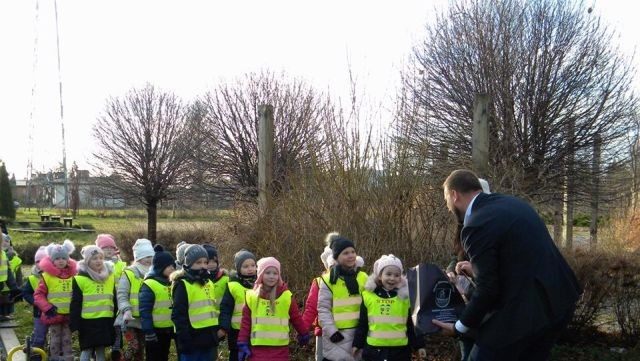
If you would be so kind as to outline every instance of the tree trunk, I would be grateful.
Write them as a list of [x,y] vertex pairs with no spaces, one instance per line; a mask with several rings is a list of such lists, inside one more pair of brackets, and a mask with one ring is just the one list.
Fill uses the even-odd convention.
[[554,206],[553,217],[553,230],[554,234],[553,238],[555,243],[559,247],[563,245],[563,204],[562,193],[557,193],[554,195],[553,208]]
[[593,249],[597,246],[598,221],[599,199],[599,180],[600,168],[601,146],[601,139],[599,135],[596,135],[593,149],[592,172],[592,183],[591,206],[590,235],[590,248]]
[[147,238],[154,244],[155,244],[157,233],[157,201],[148,201],[146,206],[148,217],[148,231]]
[[574,170],[575,164],[575,120],[569,120],[566,131],[568,147],[566,163],[566,184],[565,193],[564,232],[564,245],[567,250],[573,251],[573,228],[574,208],[576,187],[575,186],[575,174]]

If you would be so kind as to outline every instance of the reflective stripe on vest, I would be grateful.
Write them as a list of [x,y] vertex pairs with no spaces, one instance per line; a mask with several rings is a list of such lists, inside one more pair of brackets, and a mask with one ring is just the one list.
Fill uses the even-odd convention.
[[370,291],[362,291],[363,302],[367,310],[369,329],[367,337],[367,344],[371,346],[378,347],[406,346],[408,344],[407,329],[407,320],[409,316],[410,303],[408,298],[401,299],[396,296],[391,298],[383,298]]
[[[360,294],[354,296],[350,295],[345,282],[342,278],[339,278],[335,284],[330,284],[330,273],[327,273],[322,276],[322,279],[331,291],[333,296],[332,312],[335,325],[338,329],[345,329],[354,328],[357,326],[359,318],[360,306],[362,302],[362,298]],[[359,287],[361,294],[368,276],[365,272],[359,271],[356,277]]]
[[191,326],[195,329],[199,329],[218,325],[218,315],[215,310],[213,303],[213,283],[209,280],[203,285],[197,282],[190,283],[184,279],[182,279],[186,289],[188,300],[188,313]]
[[0,282],[5,282],[8,278],[8,272],[9,268],[6,253],[3,249],[3,251],[0,251]]
[[286,346],[289,342],[289,309],[291,304],[292,294],[289,290],[284,291],[275,301],[275,310],[270,313],[271,304],[270,300],[259,297],[257,291],[251,290],[246,292],[246,304],[250,308],[252,317],[251,322],[251,330],[250,341],[252,346]]
[[13,273],[15,278],[17,271],[23,263],[22,260],[19,256],[15,255],[14,256],[10,261],[9,259],[9,266]]
[[75,276],[76,282],[82,294],[82,304],[81,317],[84,319],[109,318],[114,317],[115,276],[112,274],[102,283],[97,282],[87,276],[81,275]]
[[131,269],[127,269],[123,271],[129,281],[130,285],[129,300],[133,317],[140,317],[139,308],[139,291],[143,283],[143,279],[136,277],[135,273]]
[[34,292],[39,284],[41,277],[39,277],[32,274],[28,276],[27,279]]
[[72,293],[72,282],[73,278],[61,279],[44,272],[43,275],[43,279],[47,287],[47,301],[57,307],[57,313],[62,314],[69,314],[69,310]]
[[127,265],[125,261],[119,260],[114,265],[114,275],[116,280],[119,280],[123,272]]
[[143,281],[153,292],[155,297],[155,301],[153,306],[152,315],[153,324],[154,328],[164,328],[173,327],[173,323],[171,319],[171,309],[172,303],[170,293],[170,284],[165,285],[154,279],[147,279]]
[[245,295],[249,288],[245,288],[240,282],[236,281],[228,281],[228,286],[230,293],[234,300],[234,307],[231,319],[231,325],[233,329],[239,330],[241,322],[242,315],[242,311],[245,303]]

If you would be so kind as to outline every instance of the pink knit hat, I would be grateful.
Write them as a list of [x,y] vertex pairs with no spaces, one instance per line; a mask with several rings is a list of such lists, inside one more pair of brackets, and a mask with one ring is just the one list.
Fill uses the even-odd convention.
[[263,277],[264,273],[268,268],[273,267],[277,269],[279,278],[277,285],[280,286],[284,284],[281,275],[281,267],[280,263],[276,258],[272,257],[265,257],[257,261],[257,278],[255,284],[256,287],[262,284]]
[[107,247],[111,247],[117,249],[117,248],[114,237],[112,235],[108,234],[99,234],[96,239],[95,243],[99,248],[103,249]]
[[36,263],[43,259],[43,258],[47,256],[47,250],[45,246],[40,246],[34,256],[34,259]]

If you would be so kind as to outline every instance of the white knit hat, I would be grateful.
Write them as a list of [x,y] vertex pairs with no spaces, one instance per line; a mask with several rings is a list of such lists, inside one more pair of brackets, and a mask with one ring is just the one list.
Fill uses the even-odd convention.
[[401,273],[403,272],[403,266],[401,260],[392,254],[387,255],[383,255],[377,260],[375,262],[373,266],[373,274],[376,278],[381,274],[384,268],[388,266],[395,266],[399,268]]
[[153,246],[150,240],[146,239],[137,239],[132,248],[134,256],[134,260],[137,261],[147,257],[153,257],[155,253]]

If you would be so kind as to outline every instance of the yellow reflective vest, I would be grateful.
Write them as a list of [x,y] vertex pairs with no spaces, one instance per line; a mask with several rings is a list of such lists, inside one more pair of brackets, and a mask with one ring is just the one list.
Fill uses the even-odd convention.
[[21,258],[17,255],[13,255],[15,256],[10,260],[9,261],[9,266],[15,277],[19,268],[20,268],[23,262]]
[[39,284],[41,277],[40,277],[32,274],[27,277],[27,281],[28,281],[33,291],[37,290],[36,289]]
[[4,282],[7,281],[8,277],[8,273],[9,267],[6,253],[3,249],[1,252],[0,250],[0,282]]
[[214,303],[214,309],[219,316],[220,310],[220,304],[223,297],[229,281],[229,275],[224,275],[216,281],[211,280],[213,288],[213,293],[212,295]]
[[182,279],[187,293],[188,303],[188,314],[191,326],[195,329],[199,329],[218,325],[218,315],[215,310],[213,299],[213,284],[209,279],[203,286],[198,282],[191,283],[184,279]]
[[292,294],[289,290],[285,290],[275,301],[275,310],[271,310],[271,304],[270,300],[259,297],[257,290],[251,290],[246,292],[246,303],[251,311],[251,328],[250,341],[252,346],[286,346],[289,342],[289,309],[291,304]]
[[[354,328],[357,326],[359,318],[360,307],[362,300],[361,294],[355,295],[350,295],[345,282],[342,278],[339,278],[335,284],[330,284],[330,273],[328,272],[321,277],[332,293],[333,297],[332,313],[335,325],[339,329],[345,329]],[[362,292],[368,276],[365,272],[359,271],[356,277],[359,287],[360,294]]]
[[380,347],[405,346],[408,344],[407,330],[407,320],[409,316],[410,303],[408,298],[401,299],[397,296],[389,298],[382,298],[372,292],[366,290],[362,292],[363,303],[367,310],[368,324],[369,328],[367,336],[367,344],[371,346]]
[[69,314],[69,311],[72,293],[72,284],[73,278],[62,279],[45,272],[43,274],[43,279],[47,288],[47,301],[57,307],[57,314]]
[[74,278],[82,294],[82,304],[81,317],[84,319],[111,318],[115,317],[114,316],[115,275],[111,274],[103,283],[96,282],[90,277],[83,275],[76,275]]
[[152,312],[153,328],[166,328],[174,326],[171,317],[171,309],[172,303],[170,291],[170,284],[164,284],[154,279],[147,279],[143,282],[153,291],[155,299]]
[[114,275],[116,280],[119,280],[124,270],[127,266],[126,262],[120,260],[114,263]]
[[234,307],[231,319],[231,325],[233,329],[239,330],[241,322],[242,315],[242,311],[245,303],[245,295],[248,290],[252,290],[249,288],[245,288],[240,282],[236,281],[229,281],[227,285],[229,289],[230,293],[234,300]]
[[122,272],[126,276],[130,283],[129,300],[131,307],[132,317],[140,317],[139,306],[139,292],[144,280],[140,278],[136,277],[134,271],[126,269]]

